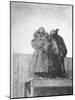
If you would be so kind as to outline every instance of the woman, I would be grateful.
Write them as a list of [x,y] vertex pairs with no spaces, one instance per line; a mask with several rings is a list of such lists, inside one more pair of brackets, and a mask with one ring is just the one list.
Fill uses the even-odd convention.
[[48,61],[47,50],[49,43],[47,39],[48,34],[46,33],[44,28],[42,27],[40,27],[38,31],[34,34],[34,38],[31,42],[32,46],[35,50],[34,55],[33,53],[32,63],[31,67],[32,65],[32,73],[39,74],[40,76],[40,74],[44,75],[41,73],[48,72]]
[[[49,51],[51,50],[52,51],[51,54],[52,54],[53,66],[51,67],[49,67],[50,74],[52,72],[55,76],[56,78],[56,76],[63,77],[64,77],[65,71],[64,62],[64,58],[63,60],[64,56],[64,54],[65,56],[67,52],[66,47],[64,43],[62,38],[58,35],[58,29],[54,30],[53,29],[50,33],[51,41],[50,40],[51,46],[51,47]],[[62,56],[62,60],[61,58]]]

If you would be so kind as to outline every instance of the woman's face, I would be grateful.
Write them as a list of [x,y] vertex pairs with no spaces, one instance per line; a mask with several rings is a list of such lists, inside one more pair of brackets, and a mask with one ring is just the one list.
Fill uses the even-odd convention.
[[40,34],[37,34],[37,38],[41,37],[40,36]]
[[36,34],[36,36],[37,38],[42,37],[44,37],[44,34],[43,33],[40,33]]
[[39,38],[40,37],[39,33],[34,36],[35,38]]
[[44,34],[42,33],[40,33],[40,37],[44,37]]

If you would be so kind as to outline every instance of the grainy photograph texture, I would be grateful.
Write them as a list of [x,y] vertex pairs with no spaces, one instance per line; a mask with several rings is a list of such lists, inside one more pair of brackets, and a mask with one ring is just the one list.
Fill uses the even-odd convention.
[[11,56],[10,76],[10,98],[35,97],[53,96],[68,95],[72,95],[73,93],[73,70],[72,72],[73,68],[73,59],[72,54],[73,56],[72,49],[72,36],[73,28],[72,22],[73,18],[72,13],[73,7],[72,5],[54,4],[40,3],[20,2],[11,1],[10,4],[10,28],[11,48],[10,46],[11,52],[10,50]]

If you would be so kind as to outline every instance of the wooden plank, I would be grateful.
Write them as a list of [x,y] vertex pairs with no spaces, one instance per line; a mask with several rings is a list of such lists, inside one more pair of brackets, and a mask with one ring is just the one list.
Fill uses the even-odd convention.
[[41,79],[43,80],[33,80],[31,81],[32,87],[61,87],[72,86],[72,80],[65,80],[67,79],[63,80],[45,80]]
[[73,94],[72,87],[37,87],[35,88],[34,89],[34,95],[33,93],[32,97],[39,96],[37,97],[44,96],[54,96],[58,95],[56,96],[65,95],[72,95]]
[[13,88],[14,88],[13,83],[14,79],[13,74],[13,54],[11,52],[11,60],[10,65],[11,69],[10,67],[11,74],[10,72],[11,76],[10,79],[11,77],[10,82],[10,87],[11,85],[10,90],[10,98],[13,98],[14,94],[13,91],[14,93]]
[[18,58],[17,60],[17,55],[14,55],[13,64],[13,95],[14,99],[16,97],[18,97],[18,70],[17,66],[18,62],[17,63]]

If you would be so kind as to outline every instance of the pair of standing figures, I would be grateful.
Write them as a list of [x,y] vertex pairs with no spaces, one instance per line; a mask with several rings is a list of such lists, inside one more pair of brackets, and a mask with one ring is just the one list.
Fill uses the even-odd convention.
[[58,35],[58,29],[54,30],[51,31],[50,34],[47,33],[43,27],[41,27],[35,32],[34,37],[34,38],[31,42],[32,46],[35,50],[34,54],[33,54],[31,66],[32,66],[32,73],[35,74],[36,74],[43,77],[63,77],[65,74],[64,59],[66,57],[67,51],[64,41],[61,36]]

